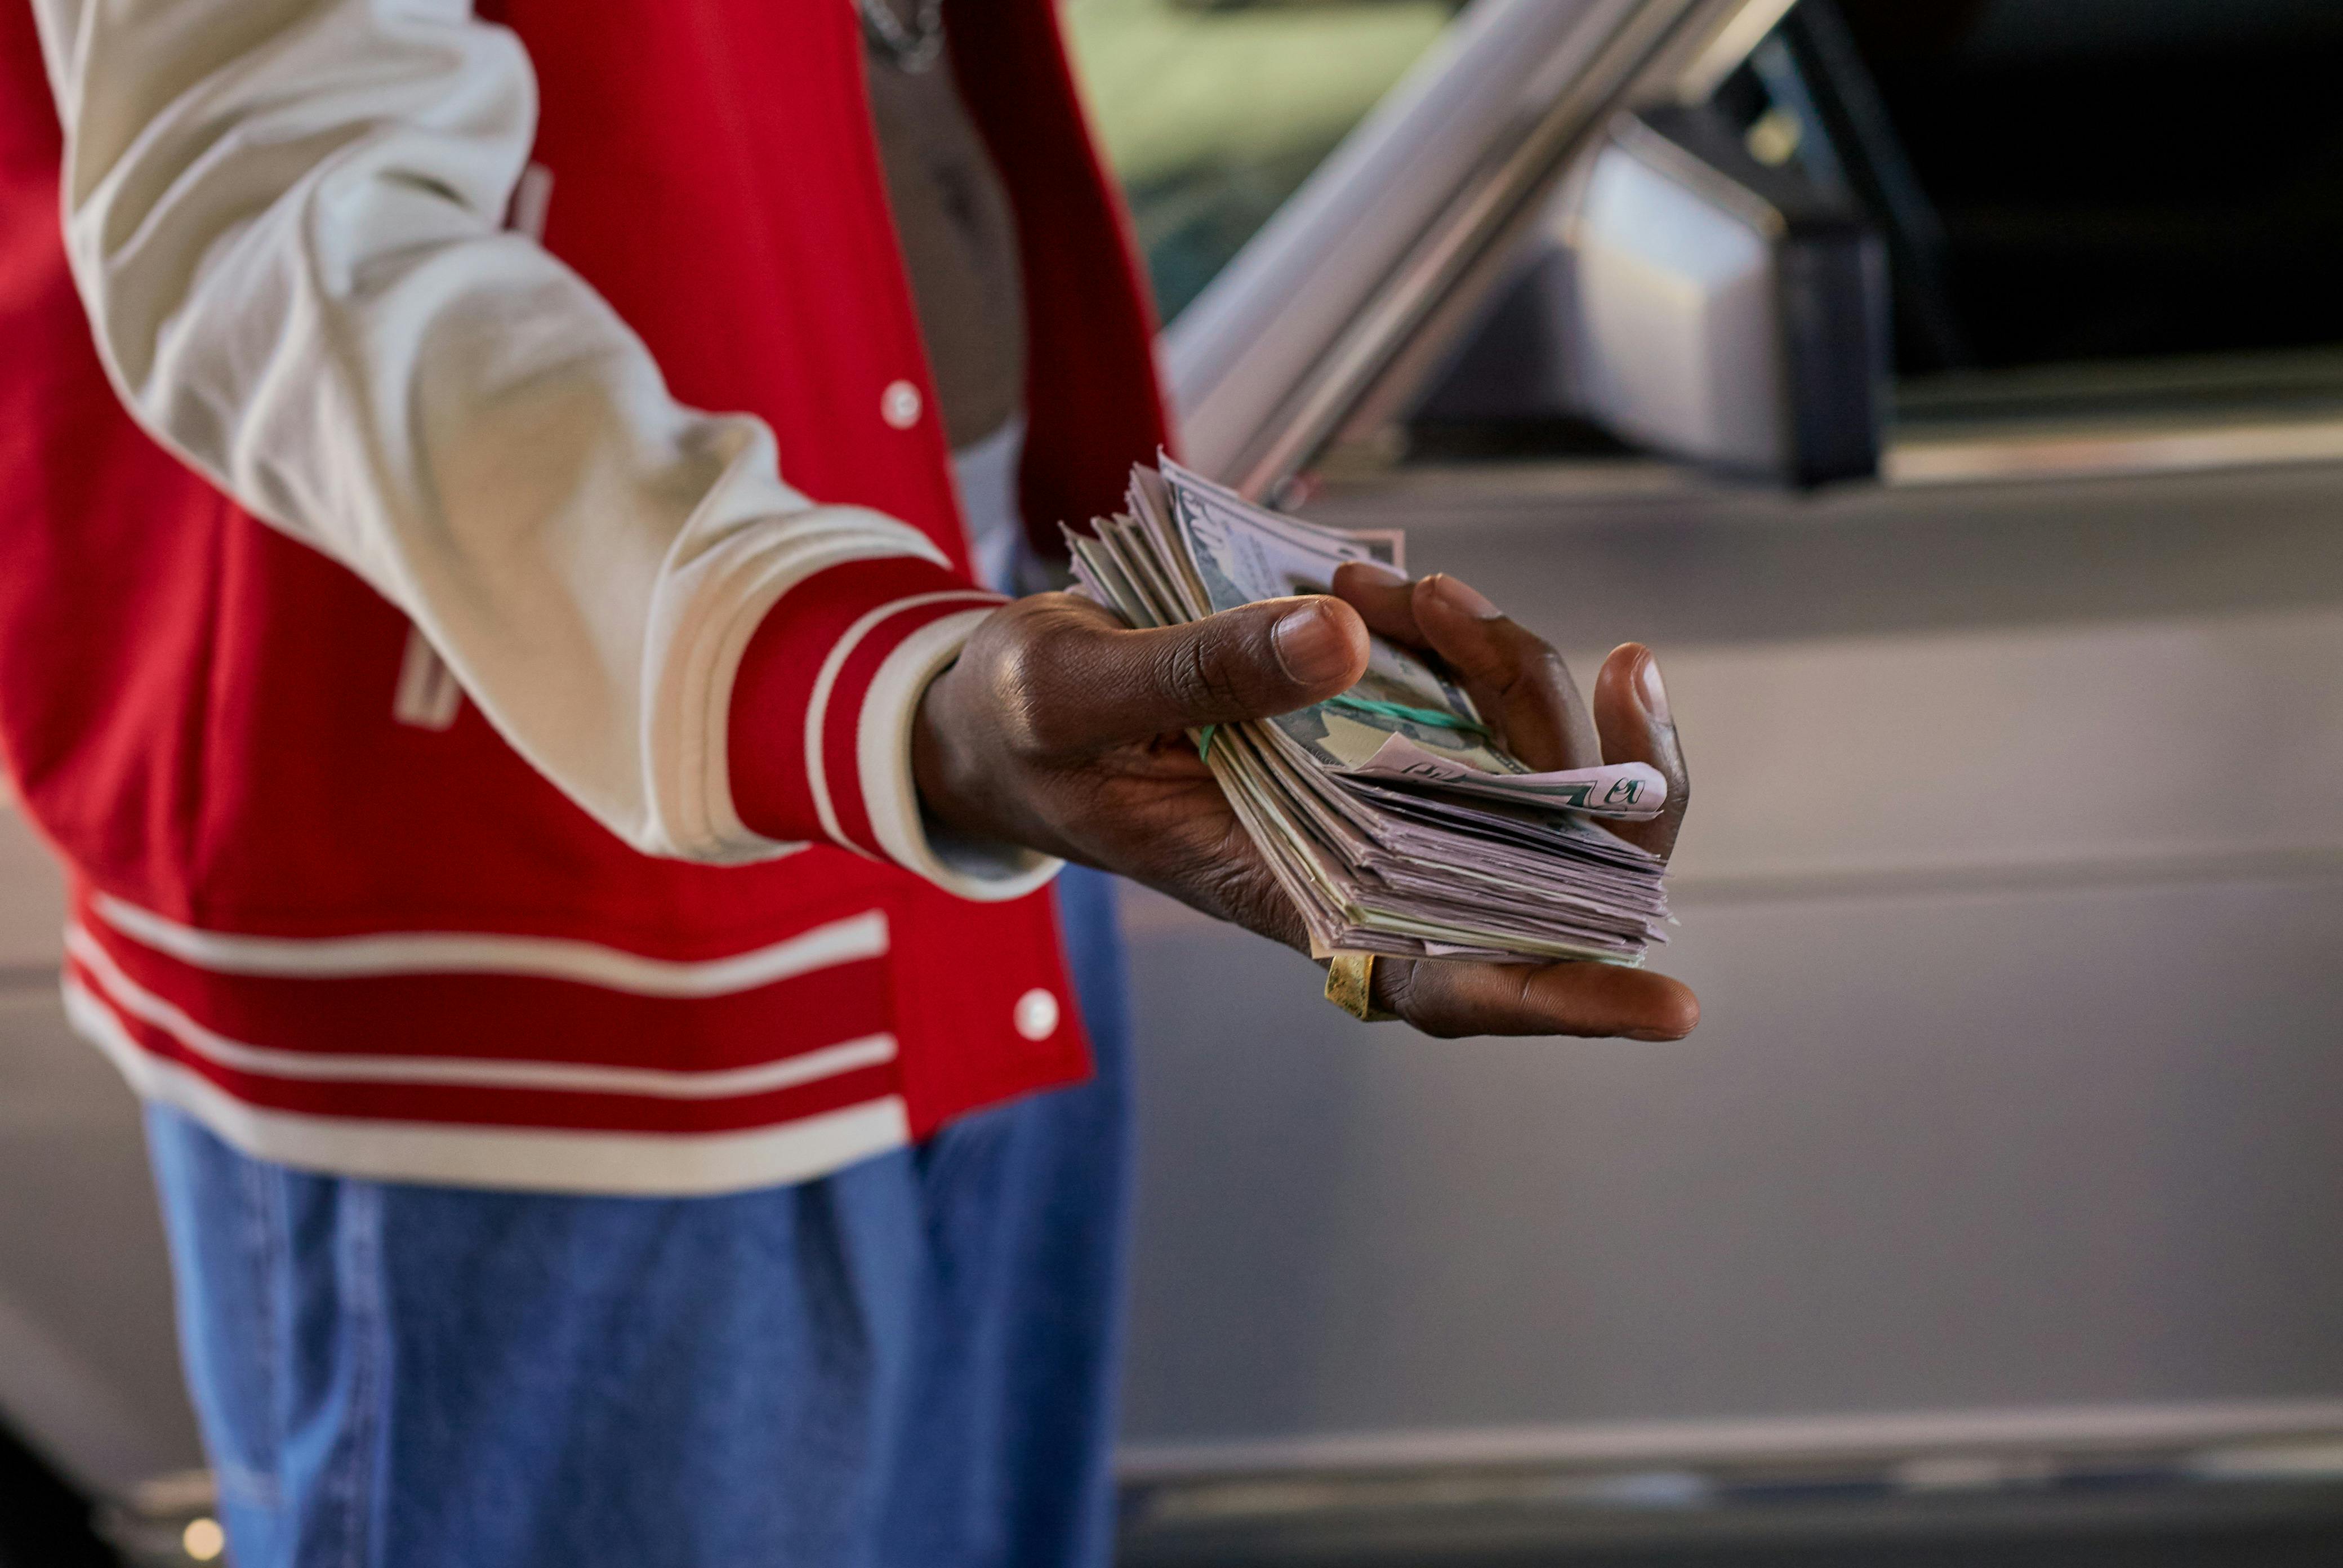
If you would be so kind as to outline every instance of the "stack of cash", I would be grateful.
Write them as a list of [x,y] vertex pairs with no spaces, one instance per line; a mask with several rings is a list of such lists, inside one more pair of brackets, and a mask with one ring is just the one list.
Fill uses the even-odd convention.
[[[1541,774],[1500,749],[1465,691],[1426,658],[1376,636],[1365,677],[1343,696],[1267,720],[1217,727],[1192,736],[1229,800],[1306,922],[1315,958],[1345,952],[1513,960],[1588,959],[1637,964],[1666,924],[1661,859],[1608,832],[1593,819],[1649,819],[1664,805],[1665,780],[1644,763]],[[1166,459],[1157,468],[1135,467],[1125,514],[1093,521],[1091,535],[1066,531],[1081,589],[1137,627],[1173,626],[1262,598],[1328,592],[1337,566],[1371,560],[1404,570],[1403,537],[1395,532],[1339,530],[1266,510]]]

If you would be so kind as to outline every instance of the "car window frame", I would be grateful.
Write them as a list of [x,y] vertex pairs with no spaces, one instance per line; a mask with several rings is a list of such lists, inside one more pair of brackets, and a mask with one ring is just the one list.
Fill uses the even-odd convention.
[[1189,462],[1251,496],[1280,498],[1322,455],[1389,416],[1431,373],[1534,227],[1546,196],[1622,111],[1653,102],[1703,99],[1778,22],[1793,0],[1478,0],[1165,332],[1162,356]]

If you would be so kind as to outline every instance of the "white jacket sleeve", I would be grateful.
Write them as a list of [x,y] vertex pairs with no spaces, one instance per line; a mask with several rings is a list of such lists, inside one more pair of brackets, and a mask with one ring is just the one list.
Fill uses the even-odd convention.
[[[780,480],[771,433],[755,418],[706,415],[676,404],[644,345],[590,287],[531,240],[501,227],[534,137],[536,81],[518,38],[473,17],[468,0],[34,0],[66,146],[64,221],[70,263],[110,377],[140,424],[258,517],[350,567],[408,615],[502,735],[598,819],[643,851],[719,862],[764,858],[790,847],[747,829],[731,801],[726,728],[733,673],[760,618],[813,573],[880,557],[945,565],[940,551],[909,525],[860,508],[814,505]],[[908,772],[909,706],[959,639],[932,635],[871,700],[894,709],[863,713],[860,779],[826,781],[868,805],[874,849],[970,897],[1015,897],[1047,879],[1055,863],[1023,853],[946,866],[927,845]]]

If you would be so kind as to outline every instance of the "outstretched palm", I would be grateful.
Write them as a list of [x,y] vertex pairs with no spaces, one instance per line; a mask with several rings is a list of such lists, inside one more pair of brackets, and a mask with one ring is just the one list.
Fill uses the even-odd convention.
[[[1041,594],[1006,607],[980,627],[958,662],[929,689],[914,733],[914,767],[928,809],[957,829],[1017,842],[1130,877],[1205,911],[1297,947],[1307,946],[1302,921],[1186,734],[1189,729],[1285,712],[1345,690],[1365,668],[1368,629],[1443,658],[1458,674],[1507,749],[1542,769],[1640,759],[1668,778],[1671,804],[1663,818],[1615,830],[1663,856],[1671,849],[1688,795],[1688,779],[1649,652],[1634,644],[1614,652],[1598,678],[1592,715],[1553,649],[1449,578],[1412,581],[1353,566],[1337,575],[1333,597],[1263,601],[1176,628],[1132,631],[1087,599]],[[1697,1021],[1697,1004],[1687,989],[1664,975],[1605,965],[1384,960],[1376,967],[1377,1001],[1431,1034],[1625,1034],[1646,1039],[1677,1039]]]

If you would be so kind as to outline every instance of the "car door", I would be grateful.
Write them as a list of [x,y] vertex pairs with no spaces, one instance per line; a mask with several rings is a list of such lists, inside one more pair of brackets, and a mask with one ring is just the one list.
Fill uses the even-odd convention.
[[[2109,9],[2036,29],[2013,5],[1918,6],[1893,23],[1961,33],[1932,65],[1866,50],[1888,9],[1675,12],[1678,40],[1598,91],[1555,63],[1611,60],[1553,7],[1477,5],[1169,328],[1192,461],[1331,523],[1408,529],[1414,567],[1457,572],[1554,641],[1583,674],[1621,639],[1657,648],[1694,771],[1694,802],[1674,875],[1679,929],[1658,963],[1701,990],[1706,1019],[1685,1043],[1433,1041],[1326,1008],[1312,967],[1144,894],[1133,897],[1142,1151],[1126,1455],[1142,1561],[1407,1516],[1415,1550],[1499,1503],[1576,1519],[1627,1498],[1674,1517],[1718,1503],[1735,1466],[1805,1462],[1805,1480],[1888,1490],[1948,1474],[1982,1494],[2048,1485],[2122,1455],[2166,1481],[2251,1472],[2343,1430],[2343,789],[2342,327],[2308,284],[2290,311],[2244,297],[2343,212],[2326,141],[2274,147],[2244,129],[2161,180],[2118,157],[2187,86],[2249,104],[2256,73],[2336,65],[2335,27],[2303,7],[2174,7],[2137,36]],[[1804,489],[1672,450],[1552,401],[1478,409],[1453,395],[1544,228],[1568,236],[1589,167],[1640,109],[1725,106],[1753,154],[1828,161],[1894,274],[1894,362],[1881,358],[1875,474]],[[1456,195],[1530,144],[1522,115],[1493,113],[1453,146],[1419,109],[1501,28],[1516,27],[1504,78],[1591,105],[1511,187],[1527,217],[1472,225]],[[1896,116],[1902,135],[1866,143],[1845,124]],[[1857,54],[1852,82],[1828,79],[1831,51]],[[2231,193],[2278,191],[2238,219]],[[1485,107],[1490,79],[1446,85]]]

